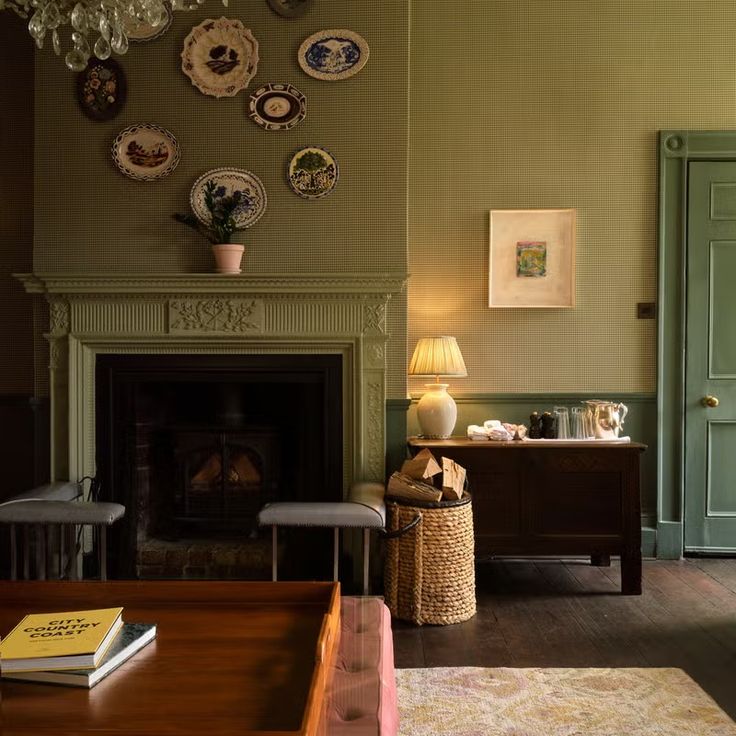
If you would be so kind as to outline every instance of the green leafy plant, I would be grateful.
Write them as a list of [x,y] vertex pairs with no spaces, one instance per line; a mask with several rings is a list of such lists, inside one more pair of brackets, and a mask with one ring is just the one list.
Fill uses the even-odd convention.
[[253,208],[253,201],[246,192],[237,190],[227,195],[225,187],[211,180],[204,185],[204,203],[210,215],[210,224],[203,224],[192,214],[175,213],[173,217],[178,221],[196,230],[214,244],[220,244],[229,243],[232,233],[242,229],[236,224],[236,213]]

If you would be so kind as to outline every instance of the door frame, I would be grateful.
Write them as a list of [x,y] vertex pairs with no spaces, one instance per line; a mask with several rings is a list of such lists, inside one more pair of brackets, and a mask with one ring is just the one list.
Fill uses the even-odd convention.
[[687,239],[688,164],[692,161],[736,161],[736,131],[709,131],[665,130],[659,132],[658,256],[657,397],[657,558],[679,559],[684,551],[685,437],[685,402]]

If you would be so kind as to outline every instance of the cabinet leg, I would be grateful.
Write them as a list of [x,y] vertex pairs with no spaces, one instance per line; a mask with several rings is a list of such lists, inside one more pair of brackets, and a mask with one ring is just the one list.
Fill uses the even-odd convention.
[[597,566],[610,567],[611,563],[610,554],[591,554],[591,566]]
[[640,595],[642,590],[641,584],[642,576],[642,561],[641,550],[635,552],[623,553],[621,557],[621,570],[622,594],[627,595]]

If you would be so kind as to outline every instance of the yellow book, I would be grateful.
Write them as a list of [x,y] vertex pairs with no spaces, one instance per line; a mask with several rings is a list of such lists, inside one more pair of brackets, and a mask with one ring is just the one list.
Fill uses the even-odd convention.
[[122,626],[122,607],[114,608],[26,615],[0,644],[0,669],[2,673],[68,669],[95,668]]

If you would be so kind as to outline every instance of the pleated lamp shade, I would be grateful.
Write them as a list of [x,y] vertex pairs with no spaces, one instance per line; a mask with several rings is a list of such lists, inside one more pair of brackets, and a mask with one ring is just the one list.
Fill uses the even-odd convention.
[[467,370],[455,337],[449,336],[421,338],[417,344],[410,363],[409,376],[430,376],[436,379],[434,383],[424,384],[427,390],[417,404],[417,417],[423,437],[441,439],[449,438],[454,430],[457,418],[457,406],[447,391],[448,385],[439,382],[439,376],[451,376],[460,377],[467,376]]
[[415,348],[410,364],[408,374],[412,376],[451,376],[462,377],[467,376],[467,370],[455,337],[451,336],[420,338]]

